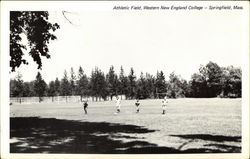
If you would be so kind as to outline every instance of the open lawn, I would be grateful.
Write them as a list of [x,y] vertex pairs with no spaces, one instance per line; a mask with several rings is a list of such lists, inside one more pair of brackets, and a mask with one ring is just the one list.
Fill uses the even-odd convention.
[[114,113],[116,110],[115,105],[115,101],[99,102],[89,102],[88,115],[84,114],[83,106],[79,103],[50,103],[28,104],[16,104],[10,106],[10,134],[11,138],[10,149],[11,153],[20,152],[59,153],[167,153],[204,153],[241,152],[241,99],[222,99],[218,98],[206,99],[199,99],[183,98],[181,99],[170,99],[167,108],[167,113],[162,116],[161,100],[141,100],[140,113],[136,114],[135,100],[122,100],[121,113],[116,115]]

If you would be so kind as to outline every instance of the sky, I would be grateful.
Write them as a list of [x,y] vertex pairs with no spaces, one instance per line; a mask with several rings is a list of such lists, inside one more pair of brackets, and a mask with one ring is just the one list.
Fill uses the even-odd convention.
[[[242,28],[243,19],[240,12],[234,11],[228,12],[220,11],[216,12],[200,11],[181,11],[175,12],[171,11],[147,11],[143,12],[121,11],[83,11],[79,12],[71,11],[65,15],[73,24],[72,24],[63,16],[61,11],[54,11],[50,12],[50,22],[56,22],[60,25],[60,29],[54,32],[58,39],[50,42],[49,46],[51,59],[42,58],[43,65],[41,70],[37,70],[37,66],[30,57],[25,55],[29,62],[29,65],[23,65],[17,70],[22,74],[24,82],[34,80],[38,71],[40,71],[46,83],[57,78],[61,79],[65,69],[69,74],[71,66],[77,74],[80,65],[89,77],[92,69],[96,66],[106,73],[113,64],[118,75],[122,65],[127,76],[132,66],[138,78],[141,72],[148,73],[155,75],[158,70],[163,70],[167,80],[170,73],[174,71],[178,75],[187,80],[190,80],[192,74],[198,72],[200,65],[205,65],[210,61],[216,62],[220,66],[227,66],[232,65],[237,67],[241,67],[242,60],[243,26]],[[12,78],[16,76],[16,73],[11,73]]]

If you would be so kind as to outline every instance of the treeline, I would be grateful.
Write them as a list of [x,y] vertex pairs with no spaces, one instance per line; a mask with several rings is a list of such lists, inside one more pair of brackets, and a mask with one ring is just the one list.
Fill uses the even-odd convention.
[[108,73],[106,74],[97,67],[92,71],[89,78],[80,66],[78,72],[76,75],[72,67],[69,76],[65,69],[62,79],[57,78],[53,81],[51,81],[47,84],[42,78],[41,74],[38,72],[35,80],[30,82],[25,82],[22,80],[22,76],[19,72],[15,79],[11,79],[10,84],[10,97],[27,97],[38,96],[42,100],[42,96],[67,96],[78,95],[82,97],[95,97],[96,99],[101,98],[105,100],[109,97],[112,98],[117,95],[125,95],[126,99],[133,99],[138,98],[142,99],[153,98],[163,98],[166,94],[169,98],[188,97],[233,97],[241,97],[241,93],[242,73],[240,68],[236,68],[232,66],[226,67],[221,67],[213,62],[209,62],[208,64],[199,68],[198,72],[193,74],[189,82],[172,72],[167,80],[163,72],[164,71],[158,71],[155,76],[148,73],[145,74],[141,72],[140,76],[136,77],[133,67],[127,76],[121,66],[119,74],[116,73],[113,66],[111,66]]

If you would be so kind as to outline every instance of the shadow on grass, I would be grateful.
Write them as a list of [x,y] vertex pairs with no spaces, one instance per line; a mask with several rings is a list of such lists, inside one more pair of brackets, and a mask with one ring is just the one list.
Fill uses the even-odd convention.
[[189,134],[187,135],[171,135],[169,136],[183,138],[183,139],[187,139],[188,141],[179,146],[178,150],[180,150],[186,145],[192,142],[194,142],[198,140],[201,140],[213,142],[220,142],[220,144],[206,144],[202,146],[207,147],[209,147],[209,149],[204,148],[196,149],[187,149],[182,152],[189,153],[208,152],[210,152],[212,147],[213,148],[214,148],[213,152],[217,152],[220,153],[224,152],[235,153],[240,153],[241,151],[241,147],[229,145],[223,144],[225,142],[241,142],[241,136],[226,136],[218,135],[200,134]]
[[[109,154],[157,154],[180,153],[200,153],[207,152],[220,153],[225,151],[209,149],[194,149],[184,150],[167,147],[159,147],[158,145],[144,141],[142,137],[134,137],[134,134],[141,134],[152,133],[156,131],[133,125],[125,125],[102,122],[87,122],[64,120],[60,120],[52,118],[23,117],[22,117],[17,118],[10,118],[10,139],[11,137],[10,150],[11,153],[68,153]],[[231,147],[227,149],[234,151]],[[123,142],[125,138],[126,142]],[[214,144],[209,146],[215,146]],[[220,148],[223,145],[219,145]],[[224,144],[223,148],[226,148]]]
[[183,138],[186,139],[198,139],[210,141],[221,142],[229,141],[230,142],[241,142],[241,136],[231,136],[233,137],[229,136],[216,135],[202,134],[191,134],[189,135],[170,135],[170,136]]
[[[10,135],[11,139],[10,150],[11,153],[42,153],[101,153],[105,154],[114,153],[141,153],[134,150],[138,148],[143,148],[142,153],[151,153],[146,151],[148,147],[157,147],[157,145],[153,144],[143,141],[138,141],[143,138],[132,137],[128,135],[151,133],[156,130],[150,130],[138,126],[130,125],[124,125],[111,123],[101,122],[85,122],[65,120],[60,120],[52,118],[46,118],[29,117],[25,118],[10,118]],[[130,139],[131,141],[125,143],[120,139]]]

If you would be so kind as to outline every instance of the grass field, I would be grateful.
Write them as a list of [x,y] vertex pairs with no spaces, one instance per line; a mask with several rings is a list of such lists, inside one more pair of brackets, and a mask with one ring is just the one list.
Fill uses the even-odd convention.
[[207,99],[195,99],[184,98],[180,99],[170,99],[168,105],[166,114],[162,116],[161,100],[141,100],[140,114],[136,114],[135,100],[122,100],[121,114],[115,115],[115,101],[99,102],[89,102],[88,115],[85,115],[81,104],[77,103],[60,103],[21,104],[10,105],[10,131],[11,141],[10,148],[12,153],[19,152],[59,153],[159,153],[208,153],[241,152],[241,99],[221,99],[217,98]]

